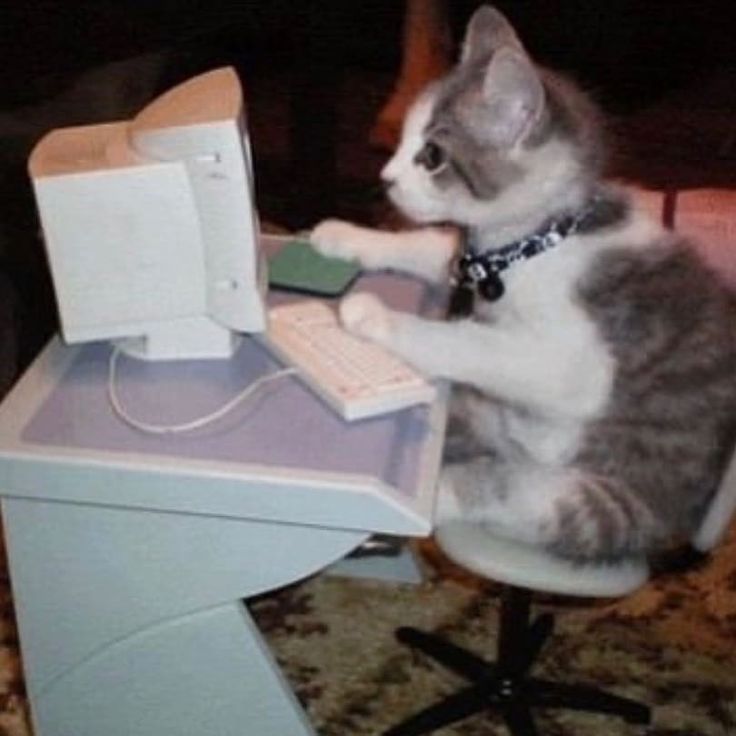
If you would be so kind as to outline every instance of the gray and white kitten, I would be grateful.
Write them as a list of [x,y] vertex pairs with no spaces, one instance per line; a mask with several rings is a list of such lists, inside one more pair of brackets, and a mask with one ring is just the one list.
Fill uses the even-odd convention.
[[612,560],[656,552],[691,536],[717,486],[736,439],[736,301],[686,244],[633,206],[622,191],[601,181],[604,155],[599,117],[593,105],[572,83],[532,64],[508,21],[494,8],[483,7],[471,18],[458,67],[420,95],[407,117],[400,146],[381,174],[393,203],[424,228],[403,232],[379,232],[332,219],[315,227],[311,240],[323,253],[357,259],[367,268],[393,268],[434,281],[446,281],[458,248],[457,230],[432,225],[451,222],[467,232],[480,250],[497,248],[535,232],[556,217],[587,211],[576,231],[550,250],[515,264],[502,274],[506,292],[497,302],[476,297],[471,315],[440,322],[390,310],[374,296],[355,293],[340,304],[341,321],[350,331],[383,344],[427,374],[451,380],[454,386],[448,442],[437,510],[438,524],[456,517],[478,521],[497,534],[541,546],[572,560]]

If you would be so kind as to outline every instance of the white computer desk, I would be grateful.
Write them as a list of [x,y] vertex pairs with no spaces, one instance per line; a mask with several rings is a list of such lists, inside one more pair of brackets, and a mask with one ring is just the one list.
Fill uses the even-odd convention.
[[[343,423],[292,376],[270,384],[223,422],[185,437],[149,437],[125,426],[111,411],[106,395],[109,348],[104,344],[70,348],[54,338],[0,408],[0,493],[25,673],[37,736],[305,736],[314,732],[248,612],[247,598],[306,577],[345,555],[374,532],[420,536],[430,533],[436,477],[445,420],[443,402],[355,424]],[[131,411],[150,421],[177,422],[202,414],[235,394],[246,382],[278,365],[253,340],[246,340],[233,361],[151,364],[124,359],[120,367],[120,393]],[[369,278],[362,282],[398,308],[416,309],[424,297],[420,284],[389,275]]]

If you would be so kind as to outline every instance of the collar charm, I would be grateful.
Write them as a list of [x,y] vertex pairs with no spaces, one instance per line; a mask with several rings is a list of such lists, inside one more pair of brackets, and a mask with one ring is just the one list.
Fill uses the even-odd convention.
[[514,264],[526,260],[555,246],[568,236],[576,232],[580,225],[588,216],[595,205],[595,200],[575,215],[570,215],[549,222],[539,231],[529,236],[501,247],[480,251],[472,231],[467,231],[463,250],[455,264],[453,280],[454,290],[451,300],[450,315],[463,316],[472,312],[474,297],[476,293],[486,300],[495,301],[502,297],[506,291],[500,274]]

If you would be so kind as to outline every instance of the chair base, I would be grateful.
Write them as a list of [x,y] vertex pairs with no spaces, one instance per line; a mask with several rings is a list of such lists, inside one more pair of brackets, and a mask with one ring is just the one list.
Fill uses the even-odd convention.
[[564,684],[527,675],[543,645],[553,630],[554,620],[550,614],[541,614],[534,621],[530,621],[531,591],[510,586],[504,589],[502,597],[497,661],[490,662],[443,639],[409,627],[402,627],[396,632],[399,641],[421,651],[466,679],[470,684],[458,692],[423,710],[385,732],[384,736],[419,736],[486,710],[495,710],[500,714],[512,736],[538,736],[532,713],[533,708],[562,708],[618,716],[633,724],[648,724],[652,716],[649,706],[586,685]]

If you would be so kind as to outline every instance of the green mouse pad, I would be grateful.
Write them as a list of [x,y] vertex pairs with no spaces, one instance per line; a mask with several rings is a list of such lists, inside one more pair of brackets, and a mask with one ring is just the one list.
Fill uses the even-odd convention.
[[286,243],[270,261],[268,267],[270,287],[322,296],[339,296],[347,290],[361,271],[357,263],[323,256],[313,249],[307,241],[295,239]]

